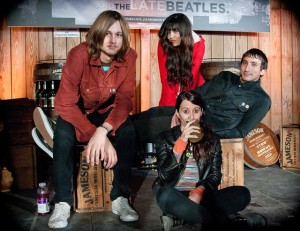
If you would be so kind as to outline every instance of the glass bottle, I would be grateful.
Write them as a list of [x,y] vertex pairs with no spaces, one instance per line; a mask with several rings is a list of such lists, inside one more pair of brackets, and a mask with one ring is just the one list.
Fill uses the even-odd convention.
[[47,105],[49,109],[54,109],[54,101],[56,92],[55,91],[55,83],[53,79],[51,82],[51,86],[50,90],[48,94],[48,103]]
[[43,89],[40,95],[40,107],[45,108],[49,107],[48,106],[48,92],[47,85],[47,81],[44,81],[43,84]]
[[36,105],[39,106],[40,106],[40,95],[43,90],[42,83],[43,82],[39,81],[36,83],[36,88],[35,95]]

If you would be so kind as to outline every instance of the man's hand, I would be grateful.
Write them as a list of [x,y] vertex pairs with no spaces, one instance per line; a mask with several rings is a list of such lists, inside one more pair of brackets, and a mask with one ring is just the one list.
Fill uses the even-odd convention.
[[86,161],[91,164],[91,166],[97,165],[99,164],[99,160],[103,161],[104,167],[107,168],[112,168],[117,162],[117,154],[115,149],[111,143],[107,136],[107,132],[102,128],[97,128],[95,132],[91,138],[86,148]]
[[105,151],[105,156],[108,157],[104,159],[104,163],[103,164],[105,169],[113,168],[116,164],[118,160],[116,151],[109,139],[107,137],[107,140],[104,151]]

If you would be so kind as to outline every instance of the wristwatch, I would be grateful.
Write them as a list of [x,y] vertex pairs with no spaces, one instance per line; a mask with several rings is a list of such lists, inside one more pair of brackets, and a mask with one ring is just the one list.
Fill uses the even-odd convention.
[[107,132],[108,134],[110,132],[108,127],[102,124],[103,125],[98,126],[104,128]]

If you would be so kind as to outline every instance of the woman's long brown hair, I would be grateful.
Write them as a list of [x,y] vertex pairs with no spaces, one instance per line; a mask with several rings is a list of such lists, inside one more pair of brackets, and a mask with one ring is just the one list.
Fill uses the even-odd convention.
[[[166,63],[167,75],[168,84],[172,85],[179,84],[184,87],[191,85],[193,80],[191,71],[193,63],[192,58],[194,43],[192,32],[192,25],[188,17],[181,13],[175,13],[166,18],[161,27],[159,31],[159,42],[163,49],[167,57]],[[167,36],[170,31],[179,31],[181,38],[181,44],[175,48],[168,40]]]

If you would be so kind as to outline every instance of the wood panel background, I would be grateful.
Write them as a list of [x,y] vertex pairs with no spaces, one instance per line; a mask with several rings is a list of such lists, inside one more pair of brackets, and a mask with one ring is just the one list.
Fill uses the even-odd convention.
[[[279,134],[280,128],[284,125],[295,123],[300,124],[300,41],[299,35],[300,31],[299,18],[297,14],[284,4],[284,0],[270,0],[270,32],[256,33],[232,32],[206,32],[196,31],[206,39],[205,62],[218,61],[240,60],[243,53],[247,50],[254,47],[262,49],[268,55],[269,63],[267,75],[262,78],[262,86],[272,98],[272,106],[270,111],[262,121],[275,132]],[[54,38],[54,28],[8,27],[4,18],[0,25],[0,99],[8,99],[28,97],[34,99],[33,88],[34,90],[33,75],[34,67],[37,62],[64,62],[70,49],[84,40],[88,29],[77,28],[80,32],[80,38]],[[156,50],[158,41],[158,30],[143,29],[137,30],[132,29],[130,33],[131,39],[131,47],[138,52],[137,69],[137,77],[133,113],[137,113],[158,105],[161,89]]]

